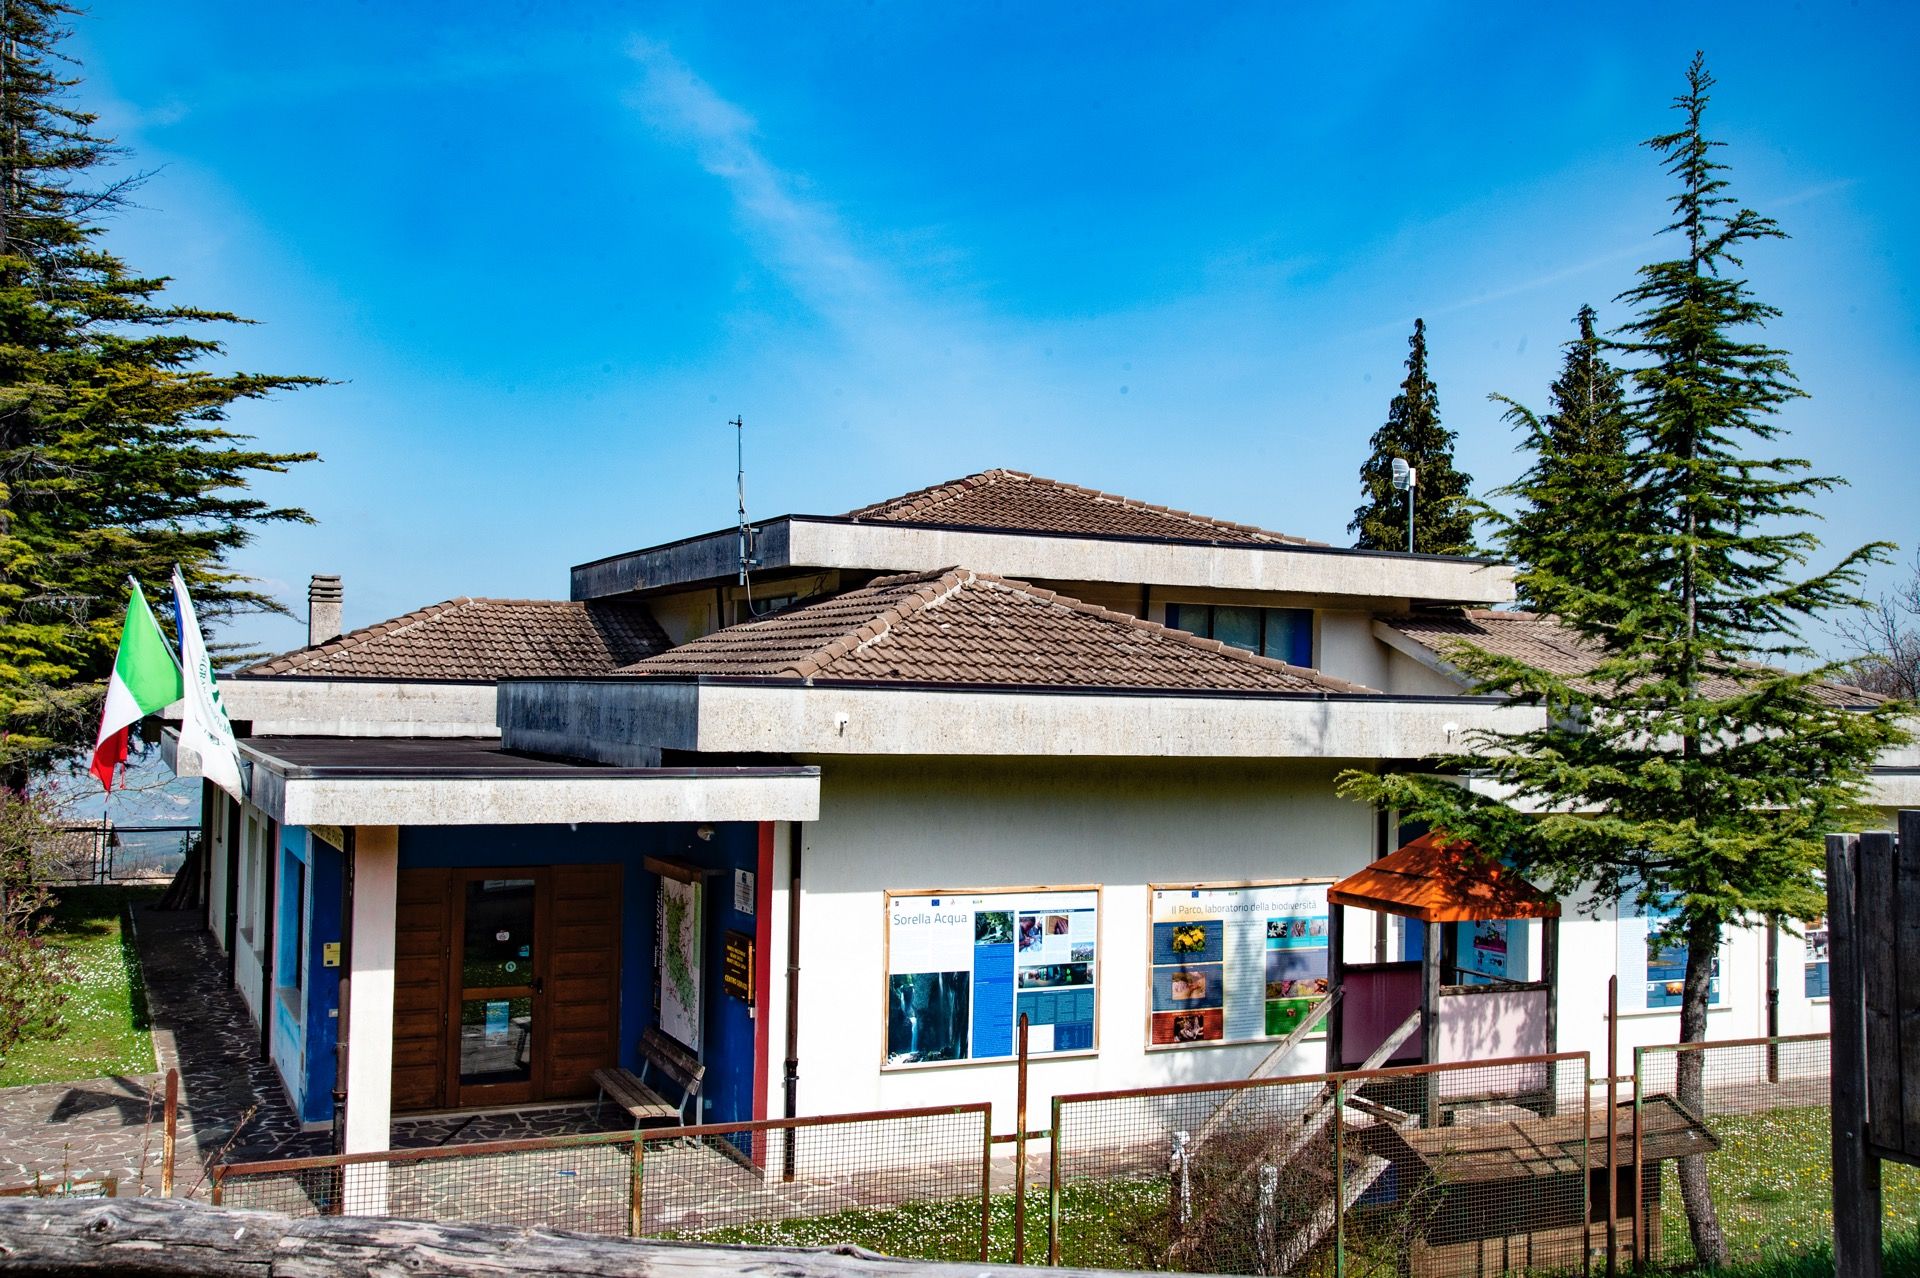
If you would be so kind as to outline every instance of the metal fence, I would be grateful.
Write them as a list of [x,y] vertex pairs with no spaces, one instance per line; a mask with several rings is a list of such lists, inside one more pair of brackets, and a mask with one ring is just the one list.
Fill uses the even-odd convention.
[[199,833],[198,826],[127,825],[99,821],[53,827],[36,848],[36,880],[48,886],[80,886],[125,883],[165,883],[179,867]]
[[1063,1096],[1053,1102],[1048,1254],[1053,1264],[1244,1274],[1476,1274],[1583,1268],[1605,1232],[1593,1211],[1595,1173],[1605,1174],[1604,1138],[1589,1100],[1589,1060],[1582,1052],[1462,1065],[1421,1066]]
[[813,1118],[666,1128],[217,1166],[212,1201],[292,1215],[383,1215],[434,1221],[564,1229],[638,1237],[804,1245],[851,1242],[890,1254],[935,1259],[985,1259],[990,1239],[991,1106],[980,1104]]
[[[1630,1237],[1640,1242],[1645,1262],[1676,1268],[1697,1262],[1714,1244],[1711,1234],[1695,1237],[1694,1217],[1715,1220],[1732,1263],[1754,1263],[1824,1252],[1832,1242],[1832,1186],[1829,1037],[1821,1034],[1730,1042],[1642,1047],[1635,1051],[1634,1102],[1645,1129],[1663,1106],[1676,1106],[1695,1117],[1709,1136],[1710,1148],[1699,1158],[1663,1166],[1650,1158],[1640,1159],[1640,1219]],[[1920,1213],[1920,1169],[1885,1164],[1885,1201],[1890,1220],[1911,1223]]]

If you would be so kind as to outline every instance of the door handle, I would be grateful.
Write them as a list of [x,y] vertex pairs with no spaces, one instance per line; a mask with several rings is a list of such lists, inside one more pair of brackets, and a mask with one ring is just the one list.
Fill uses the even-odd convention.
[[533,992],[537,994],[544,992],[544,983],[543,978],[536,976],[532,983]]

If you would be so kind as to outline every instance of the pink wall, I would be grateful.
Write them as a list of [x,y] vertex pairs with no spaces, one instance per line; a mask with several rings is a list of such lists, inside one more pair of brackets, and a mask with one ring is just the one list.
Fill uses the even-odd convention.
[[[1419,963],[1345,969],[1343,980],[1342,1022],[1343,1048],[1350,1064],[1358,1064],[1383,1042],[1419,1006],[1422,976]],[[1423,1036],[1416,1031],[1389,1060],[1389,1064],[1419,1061]]]
[[[1545,990],[1502,991],[1489,993],[1443,995],[1440,1001],[1438,1057],[1441,1062],[1481,1061],[1545,1053],[1548,994]],[[1545,1066],[1498,1070],[1500,1089],[1521,1092],[1545,1086]],[[1442,1096],[1487,1091],[1491,1077],[1475,1070],[1442,1074]]]

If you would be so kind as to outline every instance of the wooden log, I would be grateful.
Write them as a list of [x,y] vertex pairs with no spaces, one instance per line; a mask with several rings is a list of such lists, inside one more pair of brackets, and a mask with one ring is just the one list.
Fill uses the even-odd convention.
[[[772,1278],[1014,1278],[1029,1271],[1001,1264],[930,1262],[888,1258],[851,1246],[828,1249],[741,1247],[630,1240],[574,1233],[347,1217],[297,1219],[164,1199],[32,1200],[0,1202],[0,1274],[31,1273],[47,1278],[105,1274],[123,1278],[501,1278],[508,1275],[564,1273],[609,1278],[716,1278],[744,1273]],[[1056,1268],[1054,1275],[1092,1275],[1102,1271]]]

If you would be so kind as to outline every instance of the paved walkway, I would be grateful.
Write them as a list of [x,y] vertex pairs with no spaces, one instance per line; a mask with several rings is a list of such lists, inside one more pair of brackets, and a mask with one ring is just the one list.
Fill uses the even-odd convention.
[[[133,911],[136,945],[145,978],[158,1067],[155,1073],[0,1089],[0,1186],[50,1179],[119,1177],[121,1195],[158,1193],[165,1070],[181,1070],[181,1104],[176,1166],[176,1194],[185,1195],[201,1182],[201,1169],[224,1150],[230,1162],[331,1152],[329,1132],[303,1132],[272,1067],[259,1059],[260,1037],[239,995],[226,984],[227,963],[194,911],[161,911],[144,904]],[[570,1106],[463,1117],[404,1120],[394,1125],[394,1145],[407,1148],[600,1130],[590,1107]]]

